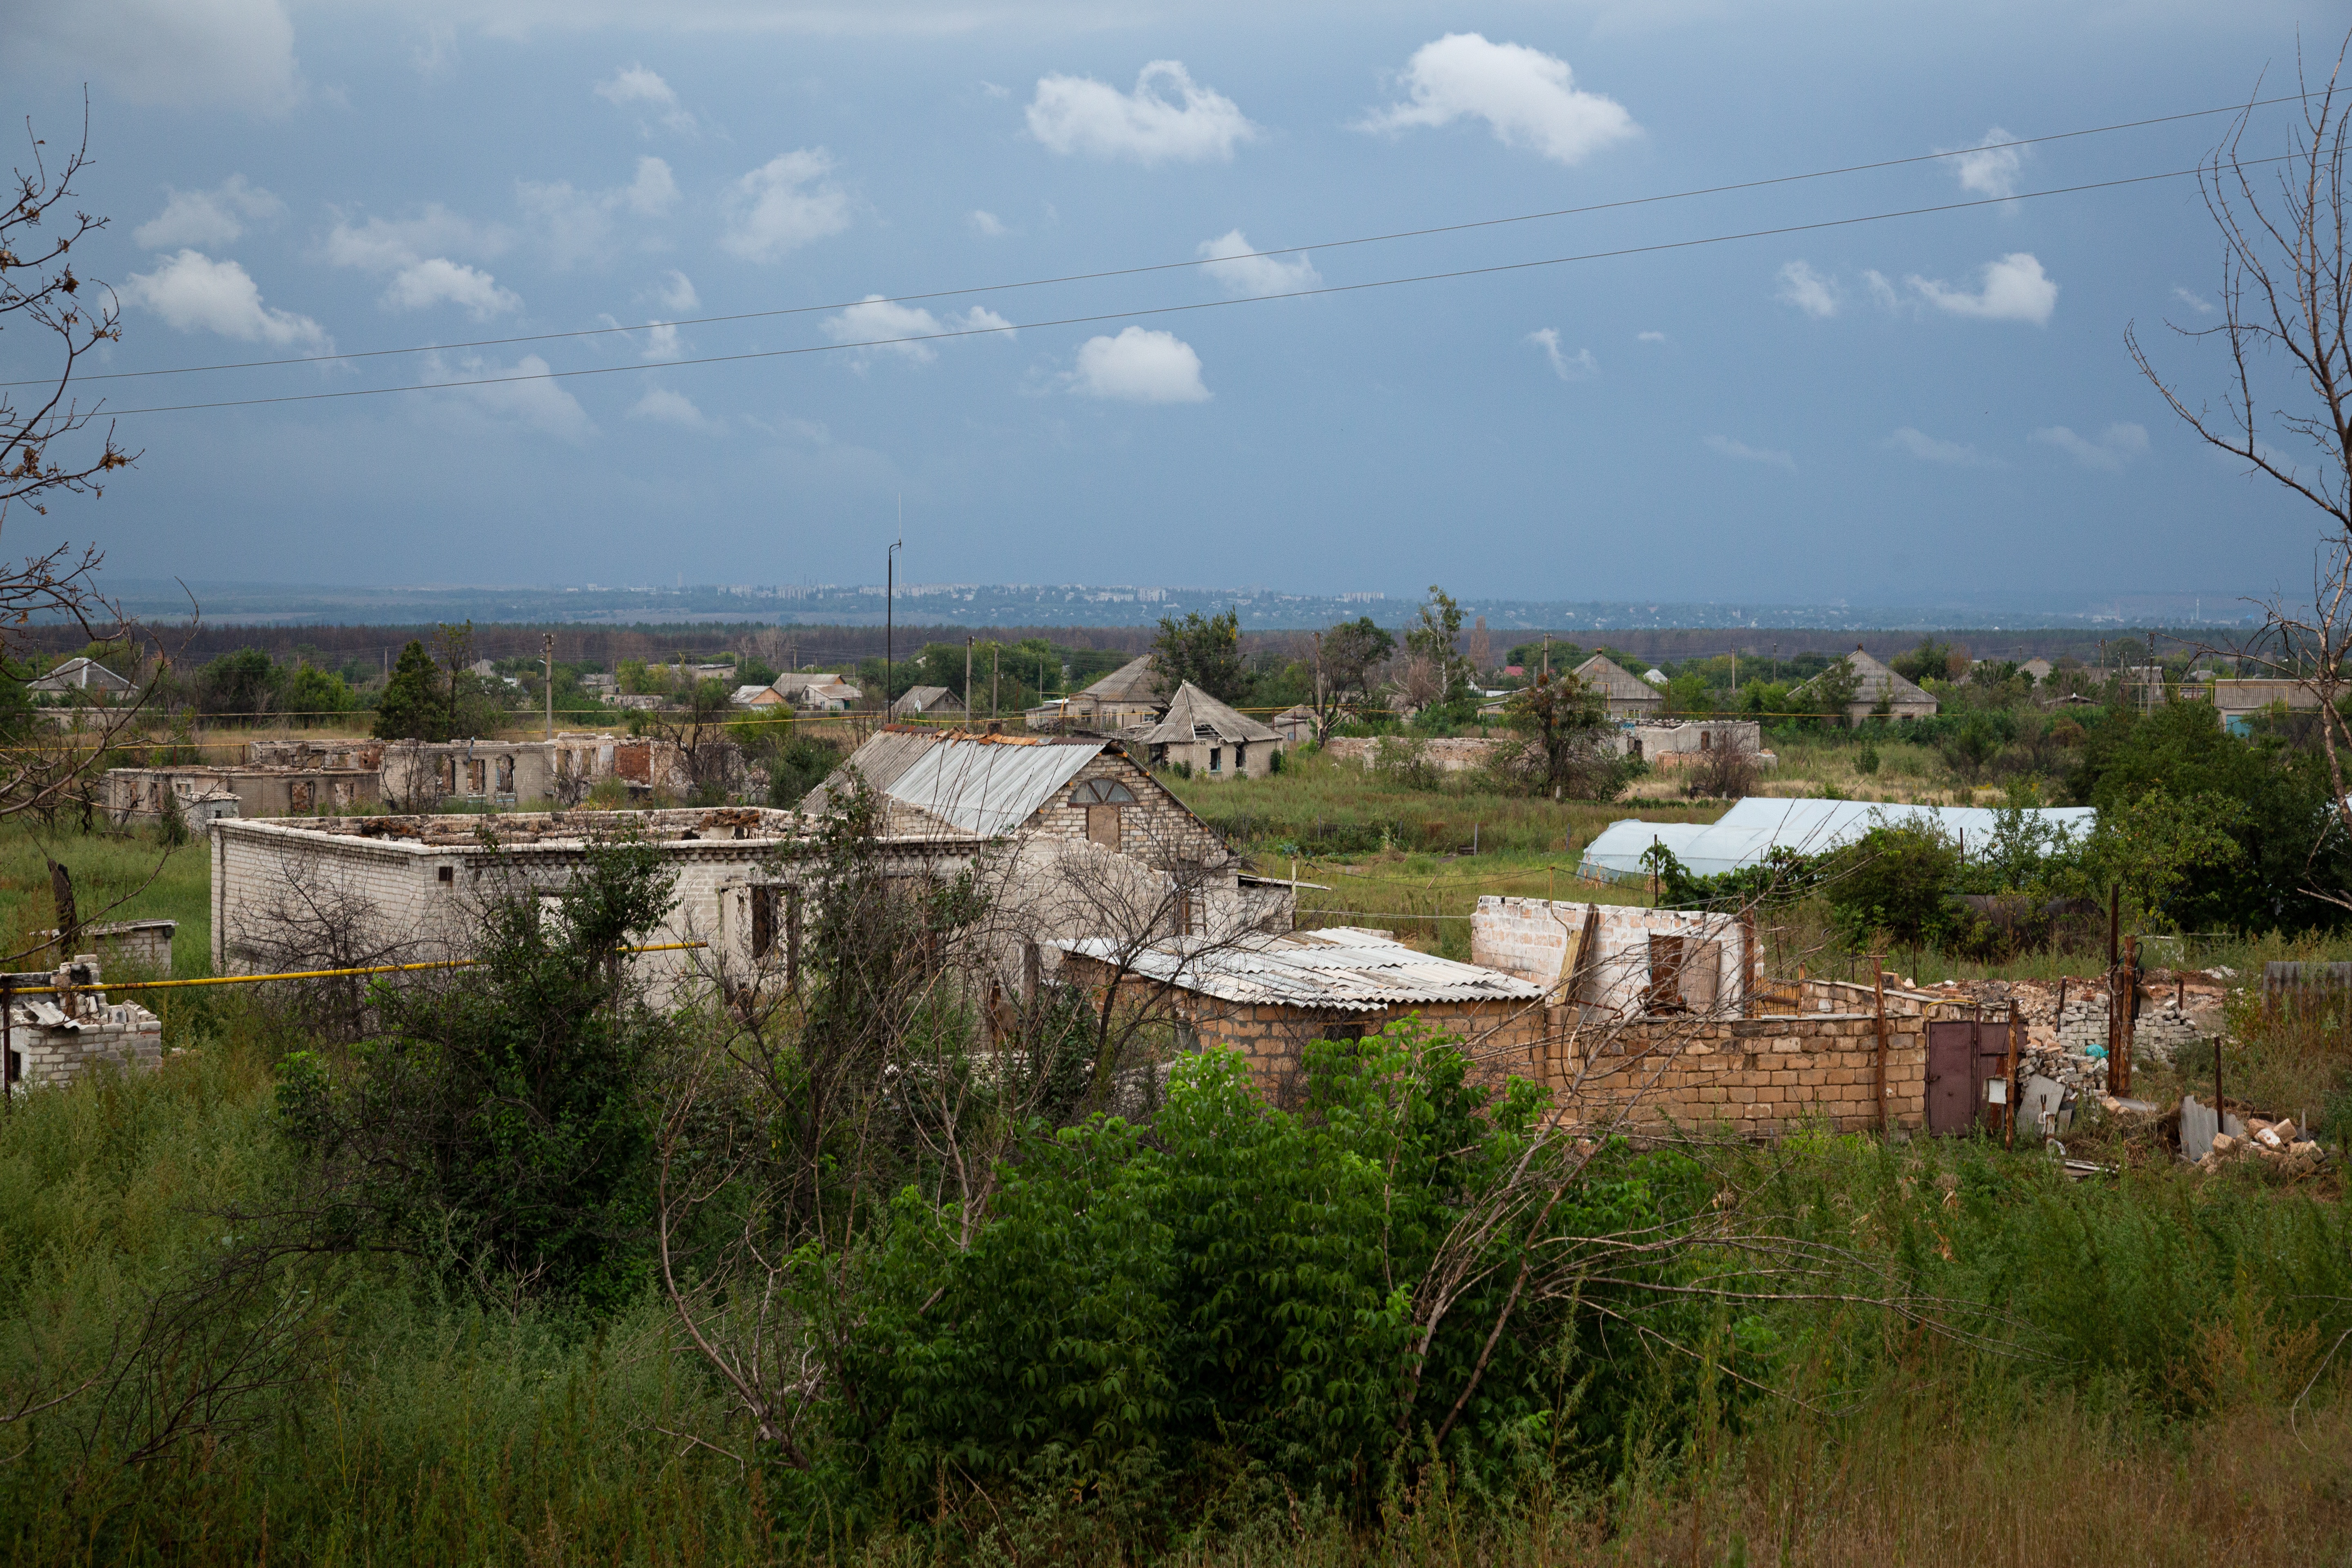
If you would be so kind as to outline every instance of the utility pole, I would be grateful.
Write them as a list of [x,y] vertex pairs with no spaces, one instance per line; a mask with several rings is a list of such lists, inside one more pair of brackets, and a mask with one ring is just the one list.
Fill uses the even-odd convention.
[[1543,647],[1541,669],[1545,681],[1549,683],[1549,661],[1550,635],[1547,629],[1543,636]]
[[991,713],[992,722],[999,719],[1000,670],[1001,644],[992,644],[992,694]]
[[884,717],[887,724],[892,701],[891,689],[895,677],[894,619],[895,584],[895,553],[903,544],[903,498],[901,494],[898,504],[900,537],[890,545],[886,552],[886,676],[883,693]]
[[552,635],[549,633],[544,635],[543,648],[545,671],[546,739],[551,742],[554,739],[552,669]]
[[970,730],[972,684],[973,636],[968,632],[966,641],[966,658],[965,679],[962,689],[962,702],[966,729]]

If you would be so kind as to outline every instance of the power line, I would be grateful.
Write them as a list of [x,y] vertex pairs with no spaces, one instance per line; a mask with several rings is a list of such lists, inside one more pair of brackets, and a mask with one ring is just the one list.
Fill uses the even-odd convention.
[[[1346,284],[1328,285],[1241,298],[1090,313],[997,326],[952,329],[881,339],[737,353],[667,361],[303,394],[295,394],[113,410],[118,416],[350,399],[404,393],[520,384],[864,350],[1192,312],[1515,272],[1823,230],[2189,177],[2200,172],[2191,168],[2023,193],[1638,246]],[[2242,162],[2247,169],[2289,159],[2284,156]]]
[[[2299,101],[2309,93],[2252,100],[2248,104],[2165,115],[2047,135],[1703,187],[1640,197],[1254,251],[1228,257],[1202,258],[992,284],[692,318],[367,351],[175,367],[77,374],[76,381],[131,379],[308,364],[617,335],[668,328],[729,323],[833,310],[876,303],[903,304],[1144,275],[1452,234],[1770,187],[2083,138]],[[47,384],[37,380],[0,382],[0,387]]]

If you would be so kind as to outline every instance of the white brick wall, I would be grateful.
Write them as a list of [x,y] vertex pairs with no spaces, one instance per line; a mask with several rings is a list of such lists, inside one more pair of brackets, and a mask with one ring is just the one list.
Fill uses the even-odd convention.
[[1697,960],[1685,950],[1685,995],[1713,981],[1714,1011],[1737,1013],[1741,1004],[1747,935],[1737,917],[1727,914],[1487,896],[1480,897],[1472,917],[1472,961],[1551,987],[1573,979],[1575,952],[1590,911],[1599,910],[1591,977],[1576,1001],[1621,1014],[1640,1014],[1650,982],[1650,936],[1667,934],[1710,945],[1714,962],[1704,980],[1695,972]]

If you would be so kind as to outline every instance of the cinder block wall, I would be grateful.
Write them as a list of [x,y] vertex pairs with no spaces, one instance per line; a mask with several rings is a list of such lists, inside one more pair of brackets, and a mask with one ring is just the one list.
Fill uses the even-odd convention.
[[[1548,1086],[1585,1121],[1712,1126],[1754,1136],[1779,1132],[1811,1122],[1854,1131],[1878,1126],[1877,1023],[1872,1015],[1813,1015],[1717,1021],[1643,1020],[1596,1034],[1591,1027],[1549,1043],[1538,1068]],[[1927,1057],[1924,1018],[1889,1014],[1885,1101],[1890,1125],[1913,1130],[1924,1127]]]

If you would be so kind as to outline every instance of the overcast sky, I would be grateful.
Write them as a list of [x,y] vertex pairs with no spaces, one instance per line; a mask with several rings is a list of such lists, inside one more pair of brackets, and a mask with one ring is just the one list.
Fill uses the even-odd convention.
[[[124,418],[142,461],[104,497],[10,521],[15,549],[43,531],[98,540],[122,574],[294,583],[877,583],[903,495],[903,580],[1167,584],[1585,598],[1911,602],[1981,590],[2248,592],[2307,576],[2315,521],[2197,446],[2131,367],[2123,336],[2133,322],[2194,396],[2221,390],[2221,363],[2165,329],[2214,321],[2218,248],[2191,180],[2014,201],[2024,193],[2191,167],[2227,126],[2217,117],[1718,195],[1365,245],[1349,239],[1679,192],[2216,108],[2292,85],[2297,34],[2330,60],[2352,7],[2263,0],[1913,5],[1638,0],[1592,5],[845,4],[85,0],[9,10],[5,100],[55,146],[75,135],[86,80],[95,156],[85,201],[113,225],[79,260],[123,300],[116,371],[437,345],[619,325],[644,331],[90,386],[121,408],[595,369],[610,374]],[[1989,199],[1962,210],[1375,289],[1348,286]],[[0,370],[34,374],[43,344],[0,332]],[[1023,280],[1207,259],[1211,264],[1028,289]],[[2256,114],[2249,151],[2284,150],[2285,110]]]

